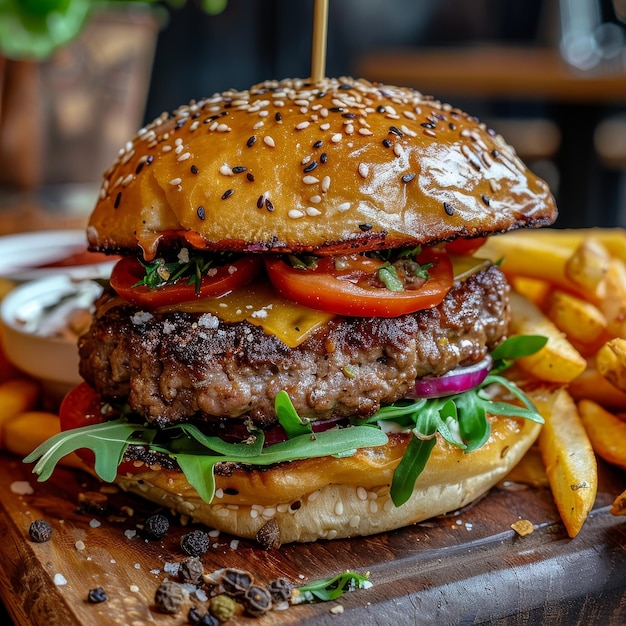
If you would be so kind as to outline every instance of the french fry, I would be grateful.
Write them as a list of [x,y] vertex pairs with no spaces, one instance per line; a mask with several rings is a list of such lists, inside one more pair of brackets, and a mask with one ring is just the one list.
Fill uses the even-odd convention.
[[512,334],[521,335],[542,335],[548,338],[547,344],[536,354],[518,359],[517,363],[523,370],[541,380],[561,384],[568,383],[576,378],[585,370],[586,361],[565,336],[541,311],[537,306],[519,294],[511,292],[511,316],[510,330]]
[[619,495],[617,496],[613,503],[611,510],[611,514],[618,516],[626,516],[626,491],[624,491]]
[[578,404],[580,415],[594,449],[598,455],[608,462],[626,470],[626,421],[620,419],[605,409],[600,404],[584,398]]
[[[4,423],[3,428],[5,448],[10,453],[23,457],[29,454],[42,442],[60,432],[60,424],[58,415],[49,411],[32,410],[18,413]],[[60,460],[61,465],[85,470],[86,466],[75,453],[70,453]]]
[[608,330],[613,336],[620,337],[626,337],[626,264],[619,259],[611,257],[603,283],[604,294],[599,304],[600,309],[606,317]]
[[565,389],[559,388],[548,390],[539,388],[529,394],[537,409],[544,419],[545,424],[540,433],[538,442],[548,479],[558,511],[569,536],[574,537],[578,534],[595,502],[597,490],[597,467],[595,454],[574,401]]
[[572,254],[572,249],[566,246],[556,245],[547,239],[528,237],[522,237],[507,233],[499,236],[490,238],[480,249],[479,256],[488,258],[494,262],[501,262],[500,266],[507,276],[519,276],[546,281],[563,289],[571,289],[573,285],[566,275],[566,265]]
[[551,284],[544,280],[522,276],[510,276],[509,281],[511,285],[516,292],[521,294],[542,309],[545,307],[553,287]]
[[546,314],[560,331],[564,332],[573,343],[588,346],[592,349],[596,348],[598,343],[605,335],[607,324],[604,314],[593,304],[581,298],[560,290],[556,290],[551,293],[546,306]]
[[568,391],[577,402],[583,399],[590,399],[605,407],[615,411],[626,411],[626,394],[607,381],[605,377],[600,374],[595,365],[595,359],[588,359],[588,366],[583,373],[575,379],[570,382],[568,386]]
[[4,447],[2,434],[3,432],[5,423],[19,413],[33,409],[36,405],[39,398],[40,388],[38,383],[31,379],[23,378],[16,378],[4,382],[0,384],[0,448]]
[[597,367],[600,374],[606,378],[609,382],[622,391],[626,391],[626,339],[622,338],[615,338],[606,342],[598,351],[596,358]]
[[547,228],[528,230],[521,230],[508,233],[504,236],[513,238],[520,237],[526,237],[543,240],[573,250],[580,246],[584,239],[592,238],[602,244],[609,252],[613,256],[626,262],[626,229],[620,228],[605,228],[594,227],[590,228],[563,229]]
[[592,238],[585,238],[574,251],[566,263],[565,272],[567,278],[583,292],[588,294],[592,297],[598,295],[603,281],[606,275],[611,256],[607,249],[598,241]]

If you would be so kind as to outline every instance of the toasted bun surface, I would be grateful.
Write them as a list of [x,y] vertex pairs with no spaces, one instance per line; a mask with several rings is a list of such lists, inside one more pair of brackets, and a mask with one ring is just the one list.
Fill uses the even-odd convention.
[[467,454],[439,439],[410,499],[400,507],[395,507],[389,496],[389,489],[394,471],[406,447],[409,434],[390,435],[388,445],[361,450],[349,458],[328,457],[289,462],[264,470],[234,469],[230,476],[216,476],[217,496],[210,505],[202,501],[180,472],[159,470],[118,477],[117,482],[124,489],[136,493],[209,526],[234,535],[255,539],[269,521],[274,526],[275,544],[361,536],[392,530],[461,508],[478,498],[502,478],[522,457],[538,436],[540,426],[534,422],[494,416],[491,420],[491,438],[482,448]]
[[241,251],[305,251],[328,254],[349,248],[365,249],[413,245],[501,232],[520,227],[548,225],[556,219],[556,207],[547,185],[528,170],[505,141],[471,116],[409,89],[344,78],[326,80],[314,85],[302,80],[267,81],[244,91],[229,91],[180,107],[171,117],[165,114],[140,131],[105,174],[99,198],[87,229],[91,249],[113,252],[133,252],[140,248],[151,259],[166,241],[181,240],[192,247]]

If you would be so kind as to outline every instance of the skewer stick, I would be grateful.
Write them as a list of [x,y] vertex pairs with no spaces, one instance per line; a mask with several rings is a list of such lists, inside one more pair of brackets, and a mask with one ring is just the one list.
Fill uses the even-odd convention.
[[315,0],[314,10],[313,31],[312,54],[311,83],[315,83],[320,82],[325,76],[326,47],[328,12],[328,0]]

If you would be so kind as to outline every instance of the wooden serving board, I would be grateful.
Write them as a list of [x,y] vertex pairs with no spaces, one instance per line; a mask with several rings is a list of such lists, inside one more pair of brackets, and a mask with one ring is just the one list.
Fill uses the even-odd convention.
[[[250,542],[220,534],[202,559],[206,573],[226,566],[247,569],[263,584],[283,575],[297,584],[349,570],[370,574],[371,588],[348,593],[337,602],[293,606],[284,611],[273,611],[260,618],[238,617],[231,623],[267,625],[281,624],[386,625],[499,623],[503,624],[626,624],[626,518],[612,516],[609,511],[613,499],[626,485],[626,474],[602,463],[597,504],[578,537],[569,540],[560,522],[549,489],[517,485],[515,489],[496,487],[478,503],[456,513],[397,531],[365,538],[287,546],[266,552]],[[110,494],[103,510],[80,510],[79,495],[100,490],[94,478],[68,469],[58,469],[50,481],[38,484],[30,468],[15,457],[0,454],[0,593],[14,624],[55,626],[170,625],[186,624],[187,608],[173,616],[156,612],[153,593],[167,575],[168,564],[184,559],[179,537],[191,528],[175,524],[161,541],[146,541],[136,528],[155,507],[127,494]],[[50,521],[54,529],[50,542],[34,543],[28,535],[29,524],[38,517]],[[536,530],[523,538],[509,527],[520,518],[532,521]],[[87,603],[88,590],[103,586],[109,598],[101,604]],[[33,493],[17,493],[26,482]],[[338,603],[344,610],[336,614]]]

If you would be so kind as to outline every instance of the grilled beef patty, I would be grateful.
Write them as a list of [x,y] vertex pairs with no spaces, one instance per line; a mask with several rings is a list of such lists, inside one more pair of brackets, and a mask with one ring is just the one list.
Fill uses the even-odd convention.
[[286,390],[300,415],[320,420],[353,415],[370,416],[382,405],[400,399],[410,390],[415,378],[442,374],[461,364],[476,362],[505,337],[509,320],[508,283],[498,267],[492,266],[455,285],[438,307],[395,318],[338,317],[294,349],[248,322],[226,323],[211,314],[176,312],[149,315],[130,305],[110,307],[111,293],[105,293],[98,302],[94,322],[79,344],[81,374],[105,400],[128,400],[131,408],[150,422],[163,426],[182,421],[218,421],[228,418],[246,418],[265,428],[275,423],[274,398],[278,391]]

